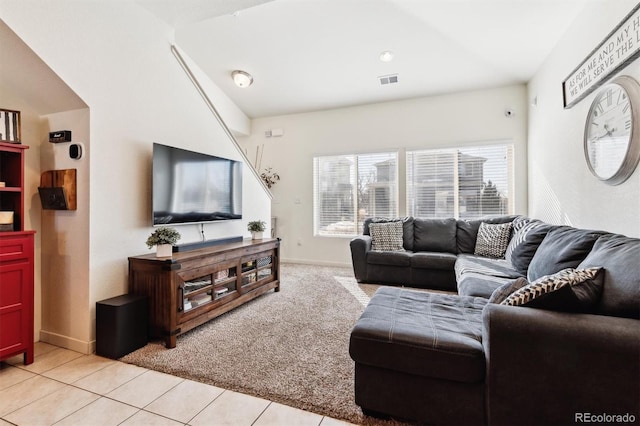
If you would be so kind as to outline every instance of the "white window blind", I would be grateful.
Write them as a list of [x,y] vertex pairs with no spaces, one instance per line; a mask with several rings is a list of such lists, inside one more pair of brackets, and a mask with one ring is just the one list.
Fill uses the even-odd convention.
[[407,151],[407,214],[416,217],[430,218],[453,217],[464,219],[474,219],[489,215],[512,214],[514,202],[510,196],[513,192],[513,144],[507,144],[482,146],[448,149]]
[[325,156],[314,157],[314,235],[336,236],[341,235],[356,235],[361,233],[363,220],[367,217],[372,216],[394,217],[398,215],[397,152],[351,155]]

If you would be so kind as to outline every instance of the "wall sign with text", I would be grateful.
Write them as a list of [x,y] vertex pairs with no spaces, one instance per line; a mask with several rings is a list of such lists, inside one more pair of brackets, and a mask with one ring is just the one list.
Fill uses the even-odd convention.
[[640,55],[640,4],[638,4],[623,20],[562,83],[563,92],[564,108],[570,108],[602,84],[608,76],[630,63]]

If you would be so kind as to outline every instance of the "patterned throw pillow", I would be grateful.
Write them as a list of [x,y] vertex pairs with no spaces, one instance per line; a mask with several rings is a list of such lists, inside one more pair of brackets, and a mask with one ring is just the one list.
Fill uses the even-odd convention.
[[511,222],[500,224],[489,224],[482,221],[478,231],[474,253],[476,255],[484,256],[492,258],[503,258],[510,239],[512,226]]
[[513,221],[512,236],[505,253],[505,259],[519,272],[526,275],[530,264],[539,246],[553,226],[536,219],[517,218]]
[[399,221],[394,222],[378,223],[372,223],[369,225],[369,229],[372,240],[372,251],[404,251],[403,244],[403,224]]
[[514,251],[517,247],[525,241],[528,231],[533,227],[535,227],[535,223],[532,219],[523,217],[518,217],[512,221],[512,236],[505,252],[505,259],[511,263],[511,258]]
[[544,276],[514,292],[501,302],[502,305],[523,306],[569,312],[591,312],[602,294],[603,282],[602,274],[600,274],[601,268],[595,267],[586,269],[579,269],[567,268],[555,274]]
[[488,302],[498,304],[502,303],[505,299],[517,290],[518,290],[530,284],[525,277],[521,277],[514,280],[508,282],[495,289],[491,295]]

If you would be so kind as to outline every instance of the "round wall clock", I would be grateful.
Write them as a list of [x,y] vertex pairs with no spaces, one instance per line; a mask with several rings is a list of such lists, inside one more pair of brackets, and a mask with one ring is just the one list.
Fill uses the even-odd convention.
[[593,101],[587,116],[584,134],[584,150],[587,163],[590,170],[597,178],[610,185],[617,185],[629,178],[635,169],[640,159],[640,84],[630,76],[619,76],[603,87]]

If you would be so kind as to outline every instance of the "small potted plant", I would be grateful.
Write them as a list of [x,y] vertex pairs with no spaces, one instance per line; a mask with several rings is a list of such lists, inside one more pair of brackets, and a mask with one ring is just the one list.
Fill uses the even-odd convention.
[[265,222],[263,221],[257,220],[259,221],[252,221],[248,222],[248,224],[247,229],[251,232],[253,241],[254,240],[259,239],[262,239],[264,230],[265,230]]
[[172,227],[163,226],[156,229],[154,231],[148,238],[146,242],[148,248],[151,248],[157,245],[156,252],[157,257],[168,257],[172,256],[172,247],[181,237],[180,233]]

